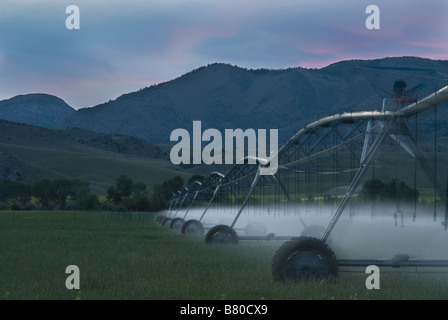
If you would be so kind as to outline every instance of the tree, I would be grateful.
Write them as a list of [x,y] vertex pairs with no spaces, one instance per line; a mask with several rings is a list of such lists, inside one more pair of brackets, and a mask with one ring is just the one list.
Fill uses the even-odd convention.
[[32,191],[33,195],[37,198],[39,202],[44,208],[48,208],[50,203],[51,198],[50,193],[51,184],[52,184],[51,180],[47,178],[46,178],[37,182],[32,185]]
[[175,177],[170,179],[164,182],[160,185],[155,185],[154,188],[154,192],[153,196],[158,197],[162,200],[168,201],[172,195],[174,193],[181,189],[184,185],[184,182],[181,176],[177,176]]
[[[400,180],[399,187],[399,196],[400,200],[406,202],[410,202],[414,200],[419,197],[419,191],[415,188],[413,188],[406,184],[404,181]],[[395,200],[397,197],[397,179],[393,179],[393,180],[385,185],[382,191],[382,197],[389,200]]]
[[149,199],[147,195],[145,194],[138,194],[140,195],[135,195],[132,199],[131,205],[131,209],[137,211],[150,211],[151,209],[151,204]]
[[2,180],[0,183],[0,202],[5,203],[15,201],[13,202],[18,202],[24,205],[30,201],[32,192],[31,191],[31,186],[21,182],[15,181],[6,180]]
[[111,185],[107,190],[107,200],[115,204],[119,204],[122,200],[122,198],[120,194],[119,194],[115,185]]
[[[131,194],[133,191],[134,184],[131,178],[130,178],[125,175],[120,175],[120,176],[116,178],[116,182],[115,185],[111,186],[107,189],[107,199],[111,202],[115,204],[120,204],[123,200],[123,198],[128,198]],[[142,188],[141,184],[136,188]]]
[[131,194],[133,190],[133,180],[125,175],[120,175],[116,180],[116,187],[117,191],[121,196],[122,197],[129,197]]
[[71,190],[70,195],[71,200],[78,200],[84,198],[90,194],[90,183],[87,181],[82,180],[78,179],[73,179],[72,182]]
[[74,179],[60,178],[53,180],[46,178],[33,184],[31,188],[32,194],[44,208],[49,208],[52,204],[57,206],[61,209],[65,209],[67,205],[67,202],[75,202],[88,196],[90,192],[90,183],[86,181],[78,179]]
[[[362,195],[365,199],[374,200],[380,198],[384,200],[397,200],[397,179],[393,179],[388,183],[384,183],[378,179],[370,179],[365,182],[362,188]],[[415,188],[413,188],[406,184],[404,181],[400,180],[399,187],[399,192],[398,194],[401,201],[408,202],[412,201],[419,197],[419,191]]]
[[76,207],[77,207],[81,210],[93,210],[101,208],[101,204],[98,196],[93,194],[86,194],[76,200]]
[[153,211],[154,212],[166,209],[168,205],[168,202],[165,200],[160,198],[160,197],[153,196],[149,198],[150,202],[150,206],[149,211]]
[[132,189],[132,193],[135,195],[141,195],[146,193],[146,191],[147,185],[139,182],[140,183],[137,183],[133,184]]
[[381,194],[383,191],[385,185],[384,184],[381,180],[377,179],[370,179],[365,182],[362,188],[362,196],[366,199],[372,200],[376,200]]
[[65,178],[61,178],[53,181],[50,185],[50,199],[54,201],[59,207],[59,208],[63,209],[65,208],[66,202],[69,196],[73,194],[73,181],[70,180]]

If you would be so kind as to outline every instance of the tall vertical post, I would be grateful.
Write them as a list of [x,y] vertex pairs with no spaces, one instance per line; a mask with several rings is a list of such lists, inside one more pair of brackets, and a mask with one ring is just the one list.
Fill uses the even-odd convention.
[[436,181],[437,173],[437,105],[435,105],[434,110],[435,115],[434,116],[434,180],[435,178],[434,185],[434,221],[438,220],[437,219],[437,185]]
[[252,194],[259,180],[260,176],[260,169],[258,168],[256,172],[255,176],[249,191],[237,214],[232,223],[230,227],[233,228],[237,221],[238,221],[239,217],[244,209]]
[[354,192],[359,182],[371,160],[374,156],[383,140],[390,127],[392,120],[388,119],[386,123],[381,130],[369,150],[363,163],[361,163],[360,167],[355,175],[352,180],[345,194],[332,218],[323,235],[321,240],[325,242],[328,238],[341,215],[345,208],[350,198]]
[[446,189],[445,202],[445,218],[443,223],[445,231],[447,230],[448,224],[448,172],[447,175]]

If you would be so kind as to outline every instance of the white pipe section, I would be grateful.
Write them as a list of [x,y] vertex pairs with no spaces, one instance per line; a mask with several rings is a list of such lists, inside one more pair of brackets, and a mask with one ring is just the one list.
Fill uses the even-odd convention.
[[409,117],[432,107],[447,100],[448,100],[448,86],[446,86],[419,101],[412,104],[401,109],[400,111],[404,116]]
[[279,151],[279,153],[300,136],[315,128],[323,126],[327,126],[336,121],[343,121],[341,122],[353,121],[359,119],[372,119],[372,120],[388,118],[389,117],[410,117],[443,102],[448,100],[448,86],[446,86],[441,89],[431,94],[419,101],[405,107],[397,111],[380,111],[376,110],[370,111],[360,111],[348,113],[337,114],[323,118],[319,120],[309,124],[304,128],[298,131]]

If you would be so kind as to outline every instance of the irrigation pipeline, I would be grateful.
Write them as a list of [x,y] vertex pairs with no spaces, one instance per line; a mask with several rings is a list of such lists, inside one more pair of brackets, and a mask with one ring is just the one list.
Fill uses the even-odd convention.
[[[285,144],[279,149],[277,156],[289,148],[289,146],[301,136],[316,128],[330,125],[331,123],[352,121],[361,119],[366,120],[381,120],[389,118],[409,118],[430,108],[435,106],[439,103],[448,99],[448,85],[421,100],[403,108],[398,111],[364,111],[338,114],[323,118],[308,125],[303,129],[298,132]],[[355,136],[354,136],[339,144],[320,151],[308,156],[291,162],[286,164],[281,164],[282,167],[286,167],[298,163],[307,161],[313,157],[316,157],[326,152],[333,150],[358,138],[366,133],[365,131]],[[251,173],[245,176],[231,181],[225,183],[229,184],[247,177],[251,176]],[[369,130],[371,131],[376,127],[381,127],[381,124],[378,124]]]
[[[408,106],[404,107],[398,111],[364,111],[338,114],[323,118],[308,125],[303,129],[298,132],[278,151],[278,155],[288,149],[290,145],[296,141],[301,136],[316,128],[330,125],[331,123],[352,121],[360,119],[367,120],[381,120],[389,118],[409,118],[430,108],[435,107],[441,102],[448,100],[448,85],[417,102],[413,103]],[[307,161],[322,154],[335,149],[350,142],[351,142],[364,135],[368,131],[364,131],[356,136],[354,136],[338,144],[297,160],[284,164],[280,166],[286,168],[291,165]],[[382,127],[382,124],[378,124],[371,128],[370,131],[378,127]]]
[[[353,122],[356,120],[378,120],[378,124],[367,129],[358,134],[346,139],[340,143],[293,161],[283,164],[279,163],[279,168],[290,170],[289,166],[303,162],[309,161],[313,158],[336,149],[340,147],[356,140],[369,132],[373,132],[374,128],[380,128],[385,125],[380,120],[407,118],[414,116],[448,99],[448,85],[420,100],[402,108],[397,111],[365,111],[337,114],[323,118],[309,124],[299,131],[277,151],[277,157],[285,152],[301,137],[311,132],[316,129],[346,122]],[[240,177],[238,173],[234,178],[236,168],[243,162],[250,159],[247,156],[225,174],[221,179],[199,191],[219,186],[229,186],[251,177],[257,172],[257,167],[250,168],[250,172]],[[261,160],[268,161],[267,159],[258,159],[261,163]],[[254,164],[244,164],[246,167]]]
[[[288,163],[279,165],[278,167],[284,169],[291,170],[289,166],[309,161],[314,158],[345,145],[365,135],[367,131],[364,131],[359,134],[348,139],[338,144],[319,151],[310,155]],[[247,174],[231,180],[226,181],[225,183],[221,183],[221,186],[226,186],[238,183],[240,181],[253,176],[256,170],[254,170]],[[373,127],[370,130],[381,127],[382,125],[378,124]],[[210,188],[218,186],[220,183],[209,185]],[[346,170],[346,172],[353,171],[354,169]],[[333,172],[326,172],[327,174],[331,174]],[[298,171],[292,170],[294,172],[299,173]],[[240,163],[236,165],[241,165]],[[250,165],[252,164],[247,164]]]
[[[284,164],[278,167],[288,169],[288,166],[301,163],[306,162],[314,158],[333,150],[335,150],[340,147],[346,145],[350,142],[352,142],[359,138],[363,136],[367,133],[367,130],[366,130],[357,135],[350,138],[340,143],[327,148],[307,156],[291,162]],[[373,127],[369,130],[371,131],[376,128],[381,127],[381,126],[382,125],[378,124]]]

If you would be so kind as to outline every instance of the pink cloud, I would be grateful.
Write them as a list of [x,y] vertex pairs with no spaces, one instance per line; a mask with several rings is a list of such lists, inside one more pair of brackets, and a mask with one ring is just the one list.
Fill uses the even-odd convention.
[[182,26],[184,27],[176,27],[171,30],[169,36],[170,39],[167,48],[160,57],[161,61],[171,62],[175,61],[177,63],[194,63],[196,58],[192,52],[193,49],[208,38],[217,37],[226,38],[234,36],[238,33],[235,28],[224,28],[218,29],[214,27]]
[[403,43],[407,45],[419,47],[430,48],[435,49],[439,49],[448,50],[448,43],[435,42],[431,42],[413,41],[404,41]]

